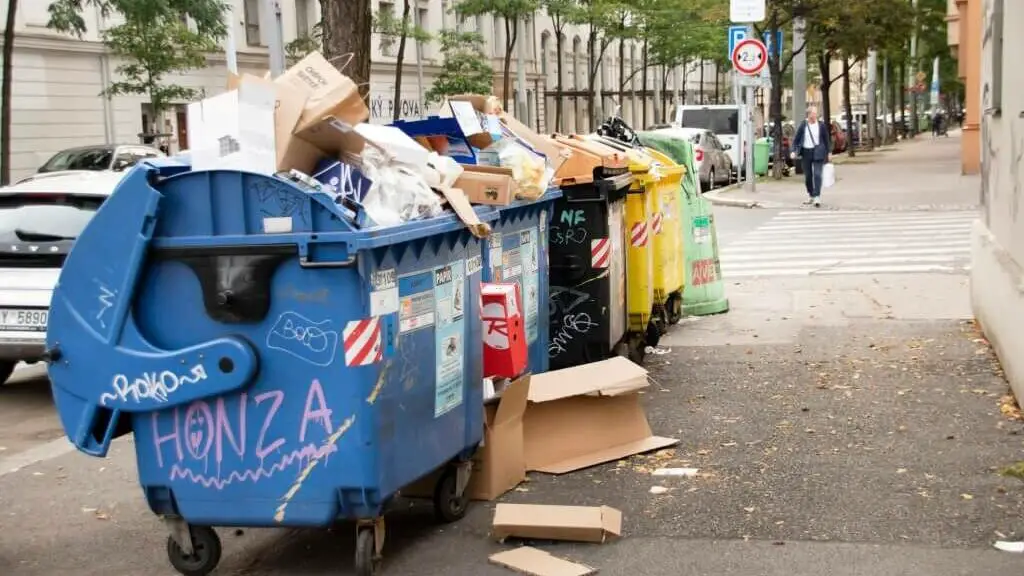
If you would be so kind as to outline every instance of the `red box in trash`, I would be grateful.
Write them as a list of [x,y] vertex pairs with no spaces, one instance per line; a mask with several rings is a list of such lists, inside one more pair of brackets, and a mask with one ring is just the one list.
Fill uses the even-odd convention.
[[481,289],[482,309],[482,328],[484,344],[483,351],[484,376],[514,378],[520,375],[527,369],[528,355],[519,289],[517,284],[482,283]]

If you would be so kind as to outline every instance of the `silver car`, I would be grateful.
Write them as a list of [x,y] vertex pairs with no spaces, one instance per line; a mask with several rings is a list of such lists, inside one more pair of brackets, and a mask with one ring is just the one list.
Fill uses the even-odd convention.
[[130,145],[100,144],[66,149],[59,152],[52,157],[38,169],[37,174],[54,173],[68,171],[111,171],[118,172],[126,170],[142,160],[166,156],[161,150],[145,145]]
[[728,152],[732,145],[722,143],[713,131],[701,128],[673,127],[656,129],[652,132],[689,141],[694,147],[694,158],[703,190],[710,190],[720,185],[732,183],[733,163]]
[[19,362],[36,362],[42,359],[51,297],[63,263],[74,241],[100,206],[124,176],[123,172],[87,171],[57,174],[44,178],[27,180],[0,189],[0,385],[7,380]]

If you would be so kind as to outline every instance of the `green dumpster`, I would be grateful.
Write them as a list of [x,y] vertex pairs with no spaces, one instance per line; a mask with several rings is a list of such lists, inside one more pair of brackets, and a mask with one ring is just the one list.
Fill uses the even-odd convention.
[[754,165],[754,173],[759,176],[763,176],[768,173],[769,165],[769,161],[772,145],[771,139],[767,137],[763,137],[756,140],[754,144],[754,151],[753,155]]

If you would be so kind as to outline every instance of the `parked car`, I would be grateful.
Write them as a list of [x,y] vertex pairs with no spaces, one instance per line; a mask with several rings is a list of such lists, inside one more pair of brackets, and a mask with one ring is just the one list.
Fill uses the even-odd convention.
[[[683,105],[676,108],[680,127],[702,129],[712,131],[722,144],[729,145],[728,152],[733,168],[739,172],[745,170],[745,152],[741,150],[739,134],[746,133],[749,122],[753,122],[753,127],[760,128],[764,123],[760,110],[756,106],[751,113],[745,105]],[[755,138],[761,135],[755,134]]]
[[160,150],[146,145],[95,145],[64,149],[53,156],[37,170],[37,174],[71,171],[109,171],[118,172],[126,170],[145,158],[163,157],[167,156]]
[[51,296],[65,258],[78,235],[125,174],[121,172],[101,171],[72,171],[0,188],[0,385],[7,380],[19,362],[35,362],[42,359]]
[[733,167],[733,162],[729,154],[732,145],[722,143],[713,131],[699,128],[684,128],[671,127],[654,130],[652,132],[689,141],[694,147],[694,158],[703,190],[710,190],[721,184],[728,184],[732,181]]

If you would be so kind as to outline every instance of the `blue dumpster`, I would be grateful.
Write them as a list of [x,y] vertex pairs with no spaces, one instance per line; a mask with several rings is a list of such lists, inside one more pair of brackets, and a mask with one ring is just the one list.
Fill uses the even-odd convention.
[[493,224],[487,247],[483,252],[484,269],[483,282],[516,283],[519,287],[525,316],[524,320],[528,346],[529,368],[532,373],[542,373],[548,371],[549,326],[547,320],[549,293],[548,254],[548,228],[551,219],[554,202],[562,196],[561,191],[553,187],[535,201],[517,201],[499,209],[500,217]]
[[[446,469],[435,489],[435,512],[443,522],[464,516],[470,457],[482,438],[482,344],[479,314],[482,245],[453,214],[384,229],[360,229],[359,205],[307,190],[284,179],[234,171],[190,171],[187,166],[141,164],[128,174],[78,239],[65,264],[53,296],[47,338],[50,377],[60,418],[70,440],[86,454],[105,456],[113,438],[134,431],[140,483],[151,510],[169,521],[168,555],[182,574],[208,574],[220,559],[220,543],[211,526],[328,526],[339,519],[357,519],[356,565],[358,574],[373,574],[379,556],[384,508],[396,491],[439,468]],[[479,207],[481,221],[494,221],[497,210]]]

